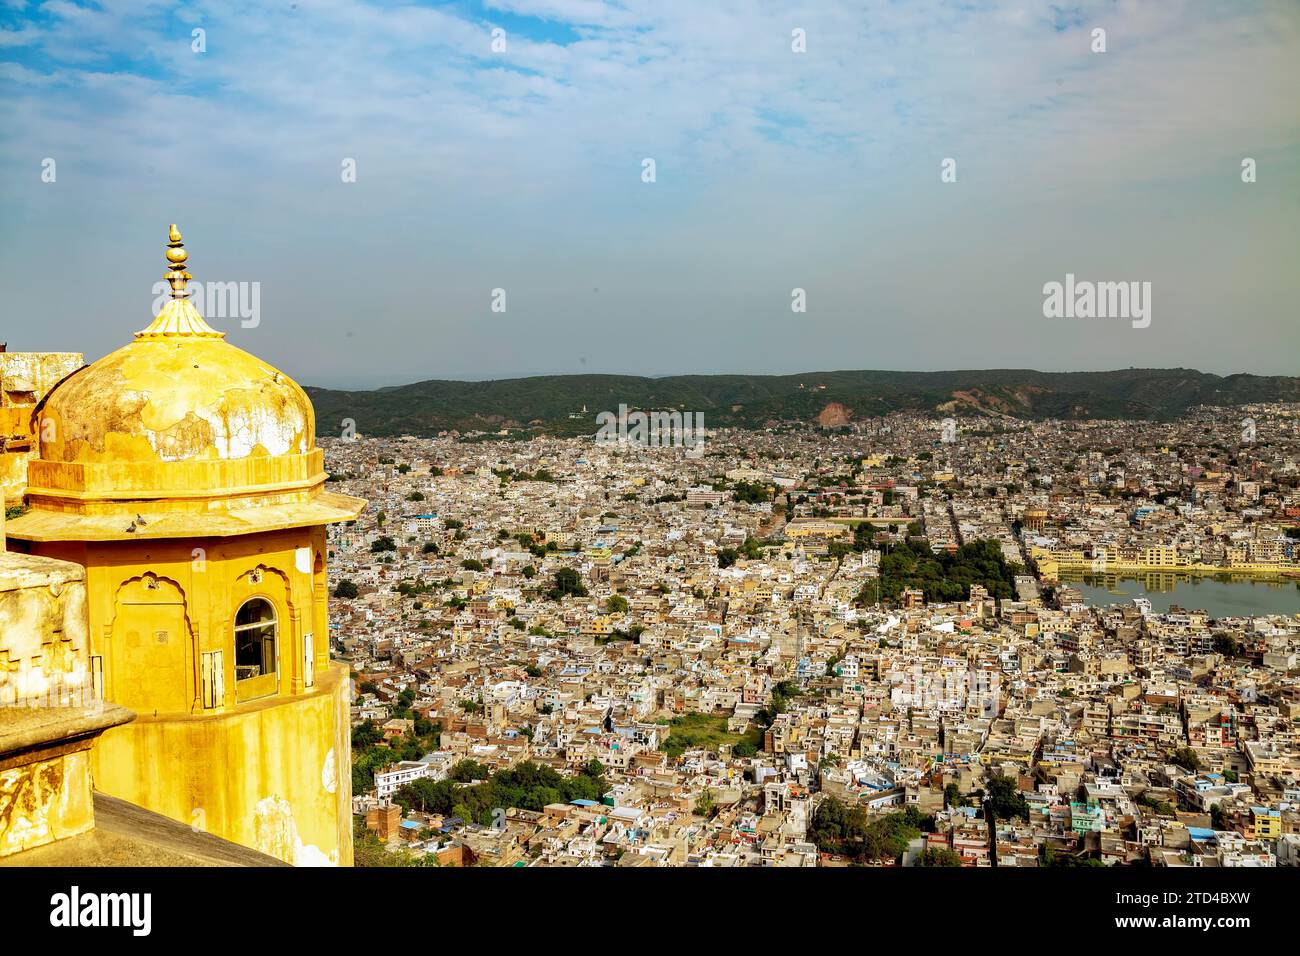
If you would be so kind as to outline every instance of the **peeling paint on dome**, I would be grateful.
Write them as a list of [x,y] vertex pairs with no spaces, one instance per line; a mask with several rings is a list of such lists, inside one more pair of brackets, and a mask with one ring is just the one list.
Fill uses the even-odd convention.
[[304,453],[314,448],[314,414],[305,392],[287,376],[249,354],[217,338],[139,339],[68,378],[50,393],[41,417],[54,425],[42,438],[41,458],[58,461],[112,462],[145,460],[171,462],[195,459],[236,460],[261,455],[278,456]]

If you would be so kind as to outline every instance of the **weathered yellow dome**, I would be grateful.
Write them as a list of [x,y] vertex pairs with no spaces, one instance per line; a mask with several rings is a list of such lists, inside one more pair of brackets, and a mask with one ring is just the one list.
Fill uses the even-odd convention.
[[142,337],[63,380],[49,395],[39,413],[40,458],[47,461],[108,463],[130,461],[173,462],[194,459],[240,459],[252,456],[302,454],[314,448],[314,414],[309,398],[293,380],[266,363],[218,338],[164,336]]
[[187,298],[186,254],[178,229],[171,227],[167,258],[172,295],[149,326],[137,333],[133,342],[69,376],[52,389],[37,410],[38,455],[28,463],[27,499],[31,510],[12,524],[11,534],[31,540],[107,540],[129,534],[140,537],[216,536],[350,519],[365,505],[358,499],[326,492],[323,452],[316,446],[314,412],[307,394],[289,376],[223,340],[223,334],[210,328]]

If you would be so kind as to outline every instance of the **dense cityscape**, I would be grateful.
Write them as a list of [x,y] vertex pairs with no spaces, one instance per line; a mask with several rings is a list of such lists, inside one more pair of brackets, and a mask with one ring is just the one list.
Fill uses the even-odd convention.
[[711,430],[697,443],[569,438],[447,432],[435,438],[366,438],[364,427],[322,441],[333,488],[370,501],[358,519],[328,529],[332,655],[352,670],[352,785],[357,865],[530,866],[1072,866],[1267,867],[1300,864],[1299,640],[1300,608],[1300,406],[1197,407],[1176,421],[1025,421],[898,414],[840,425]]

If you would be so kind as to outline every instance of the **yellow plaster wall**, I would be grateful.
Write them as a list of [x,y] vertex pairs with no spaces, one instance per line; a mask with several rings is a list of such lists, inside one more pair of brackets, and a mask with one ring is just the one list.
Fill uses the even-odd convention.
[[66,704],[65,695],[79,696],[90,684],[85,584],[82,569],[73,564],[62,564],[11,554],[0,565],[0,707],[8,707],[32,700],[49,705]]
[[0,496],[11,505],[20,504],[26,483],[28,463],[35,456],[37,443],[32,430],[32,413],[40,399],[65,376],[83,365],[81,353],[44,353],[0,352]]
[[[0,858],[72,836],[94,827],[88,764],[90,742],[84,738],[68,743],[40,731],[79,715],[90,694],[89,660],[84,573],[79,565],[0,551]],[[3,524],[0,520],[0,547],[3,543]]]
[[[303,636],[311,631],[316,669],[328,665],[327,602],[324,565],[325,529],[314,527],[219,539],[186,539],[32,543],[31,552],[82,564],[86,569],[91,654],[103,655],[104,697],[142,714],[196,711],[199,707],[199,655],[210,650],[224,650],[226,707],[236,704],[233,620],[240,604],[253,597],[265,597],[275,603],[280,623],[279,660],[281,695],[304,690]],[[143,645],[161,630],[167,633],[167,644],[156,647],[152,660],[125,654],[131,634]],[[254,573],[260,571],[262,580],[254,584]]]
[[304,695],[259,701],[212,716],[139,717],[133,722],[106,732],[94,747],[93,763],[95,786],[103,791],[296,865],[352,865],[350,733],[348,719],[348,671],[337,663],[318,673],[316,686]]
[[[107,732],[94,747],[95,787],[113,795],[296,864],[351,863],[350,748],[347,671],[329,662],[324,528],[310,527],[223,538],[32,543],[32,551],[85,566],[91,654],[101,656],[105,698],[137,711],[136,722]],[[240,703],[237,699],[233,624],[238,606],[254,596],[273,602],[278,616],[278,695]],[[223,650],[224,696],[213,708],[203,708],[200,660],[204,651]],[[313,632],[314,687],[307,687],[304,634]]]
[[0,857],[6,856],[73,836],[93,828],[94,822],[87,748],[34,762],[0,769]]

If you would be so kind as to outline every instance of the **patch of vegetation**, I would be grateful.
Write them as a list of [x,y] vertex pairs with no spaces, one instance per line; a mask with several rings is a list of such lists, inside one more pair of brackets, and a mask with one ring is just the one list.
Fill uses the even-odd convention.
[[451,768],[447,779],[435,782],[426,778],[414,781],[399,788],[392,798],[408,813],[411,809],[459,817],[468,822],[489,825],[493,822],[493,810],[514,808],[539,811],[549,804],[568,803],[578,799],[599,801],[608,789],[603,766],[593,759],[577,775],[563,775],[551,768],[528,762],[493,773],[474,761],[462,761]]
[[1139,803],[1149,808],[1159,815],[1169,817],[1174,817],[1176,812],[1175,806],[1167,801],[1159,800],[1149,795],[1145,794],[1139,798]]
[[[713,427],[766,427],[770,421],[813,423],[829,403],[841,403],[855,420],[902,410],[932,410],[958,390],[976,390],[1023,419],[1063,418],[1132,419],[1173,418],[1194,405],[1300,401],[1300,382],[1284,376],[1222,376],[1185,369],[1128,369],[1102,372],[1060,373],[1025,370],[982,370],[930,372],[859,370],[822,372],[785,376],[751,375],[693,375],[656,378],[618,375],[559,375],[497,380],[492,382],[433,380],[370,391],[306,388],[315,406],[319,433],[327,436],[332,423],[347,417],[365,421],[367,433],[378,436],[416,435],[430,437],[445,429],[480,433],[460,440],[494,440],[503,423],[517,441],[538,434],[593,435],[595,419],[569,417],[577,407],[605,408],[612,393],[624,397],[631,408],[709,408]],[[820,386],[815,390],[800,387],[811,374]],[[519,423],[536,421],[542,424],[525,430]]]
[[671,758],[675,759],[688,750],[703,749],[716,752],[723,745],[737,746],[747,744],[755,749],[750,754],[762,747],[764,729],[752,724],[743,735],[727,731],[728,716],[722,715],[693,713],[674,717],[670,723],[670,733],[662,748]]
[[[374,787],[374,774],[399,761],[416,760],[425,754],[438,749],[442,728],[440,724],[417,717],[412,732],[385,743],[383,733],[373,720],[366,720],[352,729],[352,793],[360,794]],[[394,710],[394,718],[411,719],[413,715],[409,707],[414,698],[414,693],[408,690],[399,695],[398,705]]]
[[1194,749],[1188,746],[1182,746],[1172,751],[1167,755],[1170,762],[1191,773],[1198,773],[1204,767]]
[[766,503],[772,499],[772,494],[767,486],[756,483],[738,481],[732,487],[733,499],[739,503]]
[[553,483],[557,480],[551,472],[545,469],[540,469],[536,472],[517,471],[510,468],[493,469],[493,473],[504,482],[508,481],[523,482],[531,481]]
[[1065,853],[1057,853],[1050,845],[1044,844],[1040,846],[1039,859],[1040,867],[1068,867],[1072,868],[1083,867],[1101,867],[1105,865],[1098,859],[1084,855]]
[[613,628],[610,634],[597,636],[594,641],[598,645],[606,645],[615,641],[630,641],[639,644],[639,639],[645,628],[641,625],[634,625],[628,629]]
[[390,850],[377,835],[365,827],[360,817],[354,818],[353,863],[354,867],[379,868],[404,867],[430,867],[439,865],[435,856],[427,854],[417,854],[405,849]]
[[555,573],[553,587],[547,594],[555,601],[567,596],[585,597],[588,593],[577,570],[570,568],[561,568]]
[[817,807],[808,835],[820,851],[848,857],[860,861],[899,860],[909,844],[926,830],[933,828],[933,819],[923,816],[915,807],[909,806],[903,810],[872,817],[861,807],[847,805],[835,797],[826,797]]
[[904,589],[921,589],[927,602],[951,602],[967,599],[972,584],[982,585],[995,598],[1008,599],[1014,596],[1014,579],[1021,569],[1005,560],[999,543],[989,540],[973,541],[963,545],[953,553],[943,552],[937,555],[931,552],[928,541],[922,539],[897,544],[881,557],[879,581],[864,586],[857,596],[858,604],[866,604],[869,600],[868,591],[875,591],[878,582],[880,600],[898,602]]
[[757,560],[763,556],[762,544],[754,538],[747,538],[739,549],[728,547],[720,549],[717,555],[719,568],[726,568],[735,564],[738,559],[743,557],[748,560]]
[[989,777],[986,788],[988,803],[997,819],[1006,820],[1017,818],[1029,820],[1029,806],[1024,796],[1019,792],[1015,780],[1004,775]]

